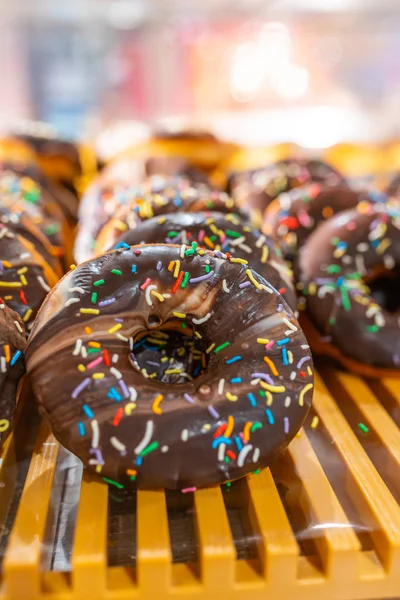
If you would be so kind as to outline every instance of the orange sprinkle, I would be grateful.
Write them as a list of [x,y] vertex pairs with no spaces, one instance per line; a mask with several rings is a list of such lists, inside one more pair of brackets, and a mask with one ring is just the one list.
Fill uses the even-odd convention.
[[92,331],[91,327],[87,326],[86,326],[84,330],[87,335],[89,335],[93,332]]
[[98,342],[96,342],[92,341],[88,343],[88,346],[95,348],[100,348],[101,346],[102,345]]
[[7,363],[9,362],[11,357],[10,354],[10,347],[8,344],[4,346],[4,349],[5,359]]
[[172,288],[172,293],[175,293],[180,285],[182,281],[184,274],[184,273],[185,272],[181,271],[173,287]]
[[275,376],[279,376],[279,374],[273,361],[268,357],[264,357],[264,362],[266,362],[270,368],[273,375]]
[[168,266],[168,271],[170,271],[170,272],[174,269],[175,261],[171,261]]
[[248,442],[250,438],[250,432],[251,426],[254,424],[251,422],[247,422],[245,426],[244,425],[243,435],[244,441]]
[[133,469],[127,469],[126,472],[127,475],[131,476],[135,476],[137,475],[137,471]]

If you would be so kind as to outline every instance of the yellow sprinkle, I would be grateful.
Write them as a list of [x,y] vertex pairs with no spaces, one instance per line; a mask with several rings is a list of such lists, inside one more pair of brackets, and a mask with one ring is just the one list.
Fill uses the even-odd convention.
[[101,473],[102,469],[102,465],[96,465],[95,469],[96,473]]
[[154,290],[152,290],[151,293],[153,295],[161,302],[165,301],[164,300],[164,299],[163,295],[158,292]]
[[215,346],[215,343],[213,343],[206,349],[206,353],[208,354],[212,351]]
[[312,376],[313,372],[312,374],[312,370],[310,366],[309,367],[308,365],[307,370],[308,375]]
[[158,224],[162,224],[165,223],[166,219],[166,217],[162,216],[163,217],[160,217],[158,222],[160,223]]
[[230,437],[233,431],[234,425],[234,419],[230,414],[228,417],[227,427],[225,430],[223,435],[228,438]]
[[244,265],[248,265],[248,261],[244,259],[238,258],[232,258],[231,256],[230,261],[230,262],[235,263],[243,264]]
[[286,388],[282,385],[274,386],[266,383],[262,381],[260,381],[260,385],[266,390],[271,392],[272,393],[282,393],[286,391]]
[[293,362],[293,354],[289,349],[287,353],[288,355],[288,360],[289,364],[292,364]]
[[272,373],[274,376],[278,376],[279,374],[273,361],[268,357],[264,357],[264,362],[266,362],[270,368]]
[[3,262],[3,266],[7,268],[11,268],[12,267],[12,263],[8,262],[10,261],[4,260]]
[[0,282],[0,287],[2,287],[17,288],[22,287],[22,283],[20,282]]
[[83,364],[79,364],[78,367],[77,367],[80,372],[82,372],[86,371],[86,369],[84,365]]
[[70,270],[75,270],[76,269],[76,265],[75,264],[71,264],[70,266]]
[[186,318],[186,314],[185,313],[173,312],[173,315],[178,318]]
[[174,272],[173,274],[175,278],[177,278],[179,274],[180,268],[180,262],[178,259],[175,263]]
[[202,249],[198,249],[200,250],[197,250],[198,255],[203,256],[205,253],[206,252]]
[[168,361],[168,358],[169,357],[165,356],[160,359],[163,364],[165,362]]
[[115,333],[117,331],[122,328],[122,324],[121,323],[117,323],[108,330],[108,333],[111,334]]
[[28,284],[28,282],[25,276],[25,275],[21,274],[23,275],[20,275],[20,280],[22,284],[23,285],[27,286]]
[[171,261],[168,266],[168,271],[172,272],[171,271],[173,270],[175,263],[175,261]]
[[6,419],[1,419],[0,422],[0,432],[4,432],[5,431],[9,428],[10,422]]
[[252,422],[247,422],[244,427],[243,433],[243,437],[246,442],[248,442],[250,438],[250,430],[253,424]]
[[162,411],[160,407],[159,406],[162,401],[164,398],[165,397],[161,394],[160,394],[156,396],[152,405],[152,409],[154,413],[161,415],[162,413]]
[[16,272],[20,275],[23,274],[27,272],[28,268],[26,266],[21,268]]
[[209,431],[211,429],[211,425],[207,423],[203,425],[202,430],[205,431]]
[[250,280],[257,289],[262,289],[262,287],[259,282],[257,282],[252,273],[250,269],[247,269],[246,272],[247,275]]
[[318,416],[314,416],[311,423],[311,428],[314,429],[318,426],[319,422],[319,418]]
[[299,400],[298,402],[300,406],[303,406],[304,404],[304,397],[305,393],[306,393],[313,388],[313,384],[311,383],[307,383],[301,391],[299,395]]
[[237,401],[238,397],[239,396],[234,395],[229,392],[226,393],[226,398],[230,401]]
[[382,255],[388,248],[391,245],[392,241],[388,238],[386,238],[382,240],[376,248],[376,252],[378,255]]
[[269,339],[265,338],[257,338],[257,343],[262,344],[267,344],[271,341]]
[[308,293],[311,295],[315,295],[317,290],[317,286],[316,286],[315,282],[311,282],[309,285],[308,289]]
[[148,341],[153,343],[156,344],[161,345],[165,344],[165,340],[161,339],[154,338],[152,337],[147,337]]
[[4,300],[9,301],[13,300],[13,296],[11,295],[6,295],[8,296],[4,296]]
[[125,405],[124,410],[125,414],[128,416],[134,411],[136,407],[136,403],[133,402],[129,402],[129,403]]
[[266,262],[268,258],[269,250],[268,246],[264,245],[262,251],[261,259],[261,263],[266,263]]
[[92,378],[96,380],[99,380],[104,378],[105,376],[105,374],[103,373],[96,373],[92,375]]
[[170,374],[178,374],[182,373],[182,369],[174,368],[170,369],[165,370],[165,374],[169,375]]
[[271,392],[267,391],[266,394],[266,404],[267,406],[271,406],[273,402],[273,394],[272,396]]
[[23,317],[23,321],[26,322],[28,321],[31,316],[33,311],[29,308],[26,312]]
[[195,336],[199,339],[202,339],[202,335],[197,331],[194,332]]
[[5,359],[7,363],[9,362],[11,357],[10,352],[10,347],[8,344],[4,346],[4,349]]
[[88,344],[88,346],[95,348],[100,348],[101,346],[102,345],[98,342],[90,341]]
[[148,376],[149,378],[153,379],[157,377],[157,373],[155,372]]
[[80,313],[85,314],[91,314],[96,315],[100,314],[100,310],[99,309],[85,308],[81,308],[80,311]]

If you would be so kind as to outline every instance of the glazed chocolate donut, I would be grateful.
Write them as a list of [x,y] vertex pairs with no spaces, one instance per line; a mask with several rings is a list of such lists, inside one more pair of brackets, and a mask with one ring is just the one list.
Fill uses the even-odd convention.
[[16,404],[18,384],[25,371],[25,367],[22,354],[24,350],[26,342],[25,331],[24,325],[18,314],[9,308],[0,300],[0,448],[11,431],[14,412]]
[[[167,245],[145,245],[115,251],[82,264],[64,277],[48,296],[36,320],[26,351],[27,368],[37,399],[59,441],[81,458],[87,466],[112,482],[134,480],[140,488],[186,489],[234,479],[269,464],[273,458],[281,454],[302,424],[311,402],[313,383],[312,360],[307,342],[290,308],[267,282],[236,258],[227,258],[223,253],[193,249],[193,254],[181,256],[182,247]],[[208,360],[202,375],[179,385],[167,385],[145,376],[137,367],[131,352],[143,332],[181,329],[182,325],[201,341]]]
[[[131,199],[130,203],[122,206],[113,219],[109,221],[99,233],[96,244],[96,255],[102,254],[113,246],[118,238],[125,232],[136,227],[139,222],[160,215],[176,212],[193,212],[211,210],[226,213],[230,213],[236,209],[235,203],[226,193],[213,190],[207,186],[198,184],[192,184],[188,179],[179,177],[173,178],[153,177],[143,183],[136,192],[135,197]],[[245,214],[238,209],[238,213],[245,218]]]
[[294,312],[297,307],[297,300],[292,281],[291,273],[286,264],[281,257],[280,249],[267,237],[234,214],[230,213],[226,214],[215,212],[200,212],[196,213],[174,213],[152,218],[139,224],[136,229],[129,230],[118,239],[115,248],[143,243],[167,243],[172,244],[181,243],[187,245],[189,256],[193,253],[192,249],[198,246],[227,253],[234,257],[238,257],[247,260],[251,267],[257,272],[273,287],[280,292]]
[[9,228],[0,223],[0,294],[7,305],[21,316],[29,331],[38,310],[47,294],[59,279],[43,258],[29,241],[21,236],[17,235]]
[[400,259],[400,203],[396,201],[391,203],[361,204],[355,209],[345,211],[324,222],[310,235],[299,256],[299,268],[300,288],[305,297],[307,314],[323,339],[317,351],[333,355],[354,370],[363,371],[362,366],[369,368],[363,374],[376,375],[385,370],[396,370],[396,374],[400,376],[400,279],[399,275]]
[[284,257],[292,261],[297,255],[307,238],[321,222],[344,210],[356,207],[360,201],[370,199],[367,193],[361,194],[346,187],[337,187],[333,188],[323,187],[317,183],[311,183],[280,195],[270,204],[265,213],[262,229],[266,235],[270,236],[280,245]]

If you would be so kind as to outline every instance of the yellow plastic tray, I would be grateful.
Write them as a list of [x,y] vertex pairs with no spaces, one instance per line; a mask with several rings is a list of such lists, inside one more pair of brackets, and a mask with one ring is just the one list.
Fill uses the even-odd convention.
[[[64,453],[50,433],[46,423],[40,423],[32,454],[28,445],[36,426],[29,391],[24,390],[15,432],[2,449],[0,475],[0,521],[3,525],[0,545],[4,555],[1,574],[0,599],[97,600],[160,599],[167,598],[221,600],[291,599],[322,600],[393,598],[400,595],[400,382],[385,379],[374,383],[321,366],[316,381],[313,409],[304,428],[291,444],[288,452],[273,468],[225,486],[202,490],[186,495],[161,491],[144,491],[128,494],[84,474],[76,511],[73,501],[69,513],[76,516],[70,542],[61,535],[58,510],[66,506],[67,481],[55,484],[60,470],[59,454]],[[70,557],[61,571],[52,555],[56,543],[62,549],[70,545]]]

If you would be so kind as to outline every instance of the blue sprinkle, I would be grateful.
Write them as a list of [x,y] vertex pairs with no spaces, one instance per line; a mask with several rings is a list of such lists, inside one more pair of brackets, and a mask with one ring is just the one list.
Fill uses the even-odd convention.
[[251,405],[254,407],[258,406],[257,405],[255,397],[253,394],[254,393],[248,393],[247,395]]
[[137,466],[141,466],[143,460],[142,457],[138,456],[136,459],[136,464]]
[[110,398],[119,402],[122,401],[122,397],[114,387],[112,388],[111,388],[109,393],[106,395]]
[[273,425],[275,422],[273,415],[270,409],[268,408],[266,409],[266,413],[269,423],[269,424]]
[[136,265],[132,265],[132,268],[131,269],[132,273],[136,273],[137,271],[137,267]]
[[133,350],[135,350],[135,351],[139,348],[144,344],[145,344],[146,340],[146,339],[144,336],[142,339],[133,346]]
[[282,360],[284,365],[287,366],[289,364],[287,355],[287,351],[286,348],[283,348],[282,351]]
[[235,436],[235,438],[234,438],[238,449],[239,451],[243,448],[243,444],[239,436]]
[[374,248],[376,248],[379,244],[381,240],[377,239],[378,240],[374,240],[370,241],[371,246]]
[[238,355],[239,356],[235,356],[227,360],[226,359],[226,364],[228,364],[229,365],[241,360],[242,358],[242,357]]
[[178,207],[182,205],[182,200],[180,196],[179,192],[178,192],[175,197],[173,202],[176,207]]
[[230,445],[232,444],[232,441],[228,438],[221,436],[212,441],[212,448],[214,449],[218,447],[221,443],[224,443]]
[[126,244],[128,243],[122,241],[123,242],[121,242],[116,246],[116,250],[117,249],[123,248],[129,250],[130,248],[129,244]]
[[82,407],[83,410],[88,418],[93,418],[94,416],[94,414],[88,405],[84,404]]
[[339,277],[336,282],[336,284],[338,287],[343,285],[344,281],[344,278],[343,277]]
[[284,338],[286,339],[280,340],[276,342],[278,346],[281,346],[285,344],[290,342],[290,339],[288,338]]
[[195,367],[197,368],[195,369],[193,374],[194,378],[197,377],[200,372],[202,368],[203,367],[197,366],[199,367]]
[[85,429],[83,422],[78,422],[78,428],[79,434],[80,436],[84,436],[86,434]]
[[22,351],[18,350],[17,350],[13,356],[10,361],[10,365],[13,366],[17,361],[22,354]]
[[236,383],[240,383],[242,382],[242,378],[238,377],[234,378],[233,377],[230,381],[230,383],[234,384]]

